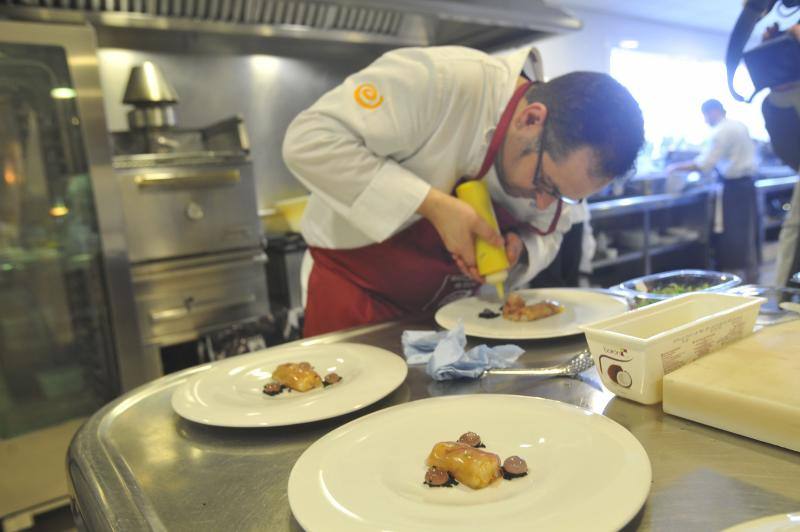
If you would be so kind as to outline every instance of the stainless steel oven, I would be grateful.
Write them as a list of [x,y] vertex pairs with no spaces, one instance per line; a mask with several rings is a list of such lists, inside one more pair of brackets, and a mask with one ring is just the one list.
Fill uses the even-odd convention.
[[115,165],[128,231],[129,257],[135,263],[178,257],[220,252],[245,248],[254,248],[260,245],[259,223],[255,201],[252,169],[248,161],[242,160],[224,164],[193,161],[181,165],[173,163],[155,166],[126,168],[121,166],[117,158]]
[[146,355],[160,364],[163,372],[202,361],[191,353],[199,338],[227,327],[257,320],[269,312],[265,274],[266,256],[263,251],[248,137],[241,117],[234,116],[201,128],[181,128],[176,125],[174,108],[179,97],[155,64],[149,62],[133,69],[123,101],[134,106],[128,115],[130,130],[113,133],[114,156],[113,163],[122,201],[138,321]]
[[151,345],[171,345],[195,339],[203,332],[233,324],[263,314],[267,295],[264,280],[265,253],[257,250],[230,252],[173,261],[161,261],[137,267],[134,274],[138,320],[141,325],[143,341]]

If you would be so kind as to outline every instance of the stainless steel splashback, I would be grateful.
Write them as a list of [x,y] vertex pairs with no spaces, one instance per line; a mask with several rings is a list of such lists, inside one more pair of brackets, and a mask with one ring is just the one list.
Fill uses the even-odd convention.
[[131,67],[150,59],[158,64],[181,97],[181,102],[176,110],[178,123],[187,128],[206,126],[213,118],[241,114],[247,127],[259,208],[267,208],[282,199],[306,193],[301,184],[295,180],[282,161],[281,144],[288,124],[296,115],[349,74],[365,66],[377,56],[377,51],[356,48],[334,61],[311,57],[302,60],[268,55],[197,54],[187,51],[153,53],[138,51],[104,48],[98,53],[105,108],[110,130],[126,130],[128,126],[126,114],[129,108],[121,102]]

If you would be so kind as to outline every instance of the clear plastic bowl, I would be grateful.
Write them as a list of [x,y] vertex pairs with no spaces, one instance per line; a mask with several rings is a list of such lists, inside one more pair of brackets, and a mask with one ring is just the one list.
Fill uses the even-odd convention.
[[703,292],[724,292],[742,284],[742,279],[735,275],[728,273],[706,270],[685,269],[653,274],[626,281],[611,289],[625,295],[638,307],[664,300],[684,293]]

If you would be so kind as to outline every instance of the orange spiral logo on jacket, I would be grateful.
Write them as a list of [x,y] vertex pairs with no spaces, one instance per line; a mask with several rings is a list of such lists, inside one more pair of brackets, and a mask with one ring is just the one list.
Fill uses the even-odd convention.
[[378,91],[374,85],[368,83],[357,85],[354,94],[354,98],[358,105],[366,109],[377,109],[383,102],[383,97]]

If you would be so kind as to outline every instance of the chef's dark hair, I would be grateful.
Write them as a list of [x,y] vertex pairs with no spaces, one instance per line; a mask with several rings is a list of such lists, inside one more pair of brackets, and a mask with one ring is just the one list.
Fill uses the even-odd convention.
[[548,108],[546,127],[546,151],[558,162],[576,149],[587,146],[593,149],[598,159],[598,173],[604,177],[617,177],[625,175],[633,168],[636,157],[644,142],[644,130],[642,114],[637,102],[626,88],[607,74],[579,71],[557,77],[547,82],[533,85],[525,94],[529,103],[540,102]]
[[701,105],[701,110],[703,114],[707,114],[708,112],[713,110],[717,110],[725,114],[725,109],[720,101],[716,99],[710,99],[706,101]]

